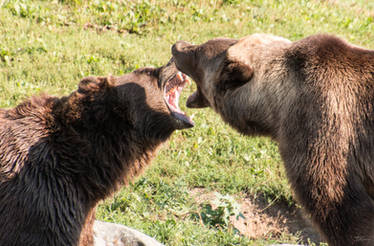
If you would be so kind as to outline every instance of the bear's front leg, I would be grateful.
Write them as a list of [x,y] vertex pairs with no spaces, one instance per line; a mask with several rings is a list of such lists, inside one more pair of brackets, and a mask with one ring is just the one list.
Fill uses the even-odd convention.
[[93,228],[96,216],[96,206],[90,210],[87,217],[86,218],[85,224],[83,226],[80,236],[79,246],[94,246],[94,235]]
[[311,216],[313,221],[328,242],[330,246],[374,246],[374,202],[359,179],[355,174],[350,174],[345,177],[334,177],[329,182],[325,179],[321,179],[319,175],[325,175],[321,169],[320,172],[313,175],[301,175],[296,181],[292,183],[299,201]]

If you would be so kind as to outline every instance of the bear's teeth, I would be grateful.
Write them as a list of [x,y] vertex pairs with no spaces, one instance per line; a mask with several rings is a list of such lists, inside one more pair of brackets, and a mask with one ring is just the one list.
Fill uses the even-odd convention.
[[181,83],[182,81],[182,86],[184,86],[186,84],[191,85],[191,81],[187,75],[181,72],[178,72],[178,78],[179,76]]
[[178,72],[173,78],[168,81],[165,90],[165,101],[166,101],[168,105],[170,110],[184,115],[186,114],[179,108],[179,98],[182,91],[186,84],[186,83],[190,84],[191,82],[187,76],[181,72]]
[[184,80],[183,74],[180,72],[178,72],[177,75],[176,75],[179,80],[179,81],[183,82]]

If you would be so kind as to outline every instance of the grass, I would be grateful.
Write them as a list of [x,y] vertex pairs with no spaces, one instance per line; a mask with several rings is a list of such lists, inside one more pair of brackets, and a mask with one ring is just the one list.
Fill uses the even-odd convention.
[[[353,43],[370,48],[374,48],[374,4],[367,0],[354,1],[280,0],[204,0],[200,1],[174,0],[135,0],[131,1],[77,0],[0,0],[0,107],[12,107],[31,95],[43,92],[62,96],[74,90],[82,77],[90,75],[124,74],[139,67],[163,65],[170,57],[170,48],[173,43],[181,39],[196,43],[200,43],[218,36],[238,38],[256,32],[271,33],[295,40],[317,33],[333,33]],[[284,201],[291,206],[294,202],[284,172],[276,144],[267,138],[249,138],[241,136],[227,126],[210,110],[190,110],[183,106],[187,97],[195,88],[191,87],[184,91],[181,102],[182,109],[195,116],[196,127],[190,130],[176,132],[168,143],[162,149],[150,168],[129,186],[123,189],[112,198],[102,203],[98,211],[98,219],[122,223],[141,230],[167,245],[266,245],[274,242],[295,243],[298,239],[287,235],[269,240],[244,238],[227,222],[224,211],[229,211],[235,202],[231,200],[222,206],[222,211],[204,210],[208,217],[204,224],[196,217],[204,208],[193,200],[191,190],[197,187],[239,199],[241,195],[264,195],[269,202]],[[219,226],[212,225],[212,220],[220,221]]]

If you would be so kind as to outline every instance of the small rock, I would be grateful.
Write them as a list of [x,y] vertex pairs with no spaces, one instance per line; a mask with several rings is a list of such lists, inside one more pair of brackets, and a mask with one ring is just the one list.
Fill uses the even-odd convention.
[[107,222],[95,221],[94,228],[94,234],[95,246],[165,246],[154,239],[138,231],[123,225],[111,223]]
[[273,244],[268,246],[304,246],[306,245],[302,245],[288,244]]

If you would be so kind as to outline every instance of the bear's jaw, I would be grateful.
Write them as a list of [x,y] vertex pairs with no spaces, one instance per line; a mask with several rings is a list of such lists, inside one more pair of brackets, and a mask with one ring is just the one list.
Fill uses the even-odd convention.
[[183,128],[189,128],[194,126],[194,122],[179,108],[179,101],[180,95],[183,89],[187,83],[190,84],[190,80],[188,78],[184,73],[180,72],[178,72],[170,79],[165,83],[164,88],[164,99],[173,117],[175,117],[178,121],[182,121],[183,122],[185,127]]

